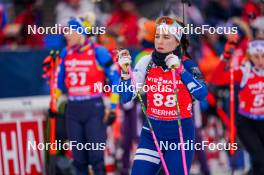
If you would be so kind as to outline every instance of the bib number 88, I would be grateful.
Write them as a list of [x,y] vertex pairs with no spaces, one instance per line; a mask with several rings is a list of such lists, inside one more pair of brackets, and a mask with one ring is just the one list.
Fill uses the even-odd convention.
[[163,105],[165,105],[167,107],[172,107],[176,105],[175,99],[175,95],[168,95],[165,97],[165,101],[164,99],[163,101],[164,97],[163,95],[159,93],[155,93],[154,95],[154,99],[153,102],[155,106],[159,107]]

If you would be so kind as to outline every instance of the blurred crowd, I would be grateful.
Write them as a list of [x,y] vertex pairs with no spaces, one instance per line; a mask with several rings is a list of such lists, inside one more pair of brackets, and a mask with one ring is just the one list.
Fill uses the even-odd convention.
[[[185,5],[184,12],[182,2],[179,0],[154,1],[148,0],[144,1],[136,0],[59,0],[55,1],[43,0],[18,0],[8,1],[0,0],[0,44],[1,48],[15,49],[21,47],[25,47],[31,49],[53,49],[62,48],[66,45],[66,41],[62,35],[55,35],[27,34],[27,25],[48,26],[54,26],[55,23],[58,24],[66,25],[70,17],[84,16],[89,13],[90,21],[94,21],[96,26],[106,26],[106,34],[94,37],[99,43],[103,45],[112,52],[117,48],[129,48],[133,59],[133,64],[137,63],[144,55],[151,53],[153,46],[155,31],[155,19],[161,15],[172,16],[185,17],[184,22],[196,26],[207,24],[214,27],[221,26],[238,26],[239,42],[235,52],[237,59],[234,67],[239,67],[245,57],[248,42],[254,39],[264,39],[264,2],[260,0],[195,0],[191,1],[191,6]],[[229,112],[229,85],[216,86],[210,82],[213,73],[220,61],[220,55],[223,53],[225,44],[228,36],[208,33],[203,35],[188,35],[190,45],[188,50],[191,58],[198,64],[208,85],[210,92],[207,99],[199,104],[194,110],[195,118],[197,126],[197,140],[208,140],[211,142],[217,142],[222,140],[229,141],[229,131],[230,127]],[[125,120],[129,120],[136,115],[139,120],[132,124],[114,126],[116,130],[121,131],[121,133],[115,133],[114,137],[121,139],[120,147],[125,154],[121,160],[124,173],[125,175],[129,168],[129,151],[135,149],[135,144],[138,138],[138,127],[133,127],[141,123],[141,121],[139,105],[136,103],[132,104],[127,104],[121,107],[121,123]],[[212,167],[217,166],[208,160],[216,158],[220,160],[220,164],[229,164],[224,168],[245,171],[251,171],[246,166],[246,157],[243,149],[243,145],[239,144],[239,148],[235,156],[230,157],[228,152],[225,152],[227,159],[223,159],[222,153],[216,152],[197,152],[197,156],[196,161],[200,168],[203,174],[211,174]],[[129,132],[135,132],[128,137],[125,134]],[[191,171],[196,172],[195,165]],[[116,151],[117,158],[119,152]],[[237,141],[239,143],[239,137]]]
[[[153,20],[162,15],[172,15],[183,16],[183,10],[181,2],[176,0],[158,1],[152,1],[148,0],[143,2],[137,0],[68,0],[48,1],[38,0],[6,1],[2,0],[0,3],[0,45],[12,47],[17,46],[39,47],[37,48],[49,47],[50,36],[33,34],[27,35],[27,25],[48,26],[54,26],[55,23],[65,25],[69,18],[83,15],[88,12],[93,12],[96,16],[96,25],[107,27],[107,34],[105,44],[111,44],[119,46],[140,49],[142,48],[141,42],[137,35],[141,33],[139,29],[143,18]],[[211,26],[222,26],[229,22],[234,21],[233,17],[239,17],[242,27],[251,27],[254,20],[262,15],[263,11],[263,2],[256,0],[235,0],[231,1],[225,0],[221,1],[215,0],[193,0],[191,6],[185,9],[185,23],[197,25],[208,24]],[[223,36],[218,36],[202,35],[200,36],[190,36],[193,47],[206,45],[211,43],[215,43],[213,47],[218,55],[223,50]],[[199,52],[203,49],[200,47],[196,47],[193,52]],[[203,57],[201,54],[196,57]],[[151,30],[149,26],[146,30]],[[250,31],[246,34],[250,35]]]

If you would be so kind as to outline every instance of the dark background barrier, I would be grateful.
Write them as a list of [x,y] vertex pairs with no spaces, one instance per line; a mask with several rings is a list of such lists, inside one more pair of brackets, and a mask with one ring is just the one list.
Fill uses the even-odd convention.
[[48,85],[45,80],[41,78],[42,72],[41,64],[43,60],[50,52],[46,50],[40,50],[30,51],[26,50],[6,51],[1,51],[0,54],[0,98],[15,97],[29,96],[40,95],[45,95],[49,93],[49,89]]

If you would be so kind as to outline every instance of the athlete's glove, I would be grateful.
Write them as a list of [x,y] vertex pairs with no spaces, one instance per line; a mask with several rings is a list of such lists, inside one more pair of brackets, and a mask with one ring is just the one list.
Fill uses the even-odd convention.
[[235,35],[229,35],[227,39],[227,43],[225,45],[223,56],[224,59],[226,60],[230,60],[234,50],[237,45],[239,38],[239,36],[234,34]]
[[48,111],[48,113],[49,117],[54,118],[52,117],[56,118],[61,115],[57,112],[53,112],[50,108]]
[[173,54],[170,54],[166,56],[165,60],[166,66],[167,64],[168,68],[173,69],[175,69],[177,74],[181,74],[184,70],[183,64],[182,66],[180,59],[179,58],[179,57]]
[[130,67],[132,60],[131,62],[131,57],[129,51],[125,49],[120,51],[119,51],[117,55],[118,59],[118,62],[121,68],[121,77],[124,79],[128,79],[130,78],[129,71],[129,65]]
[[49,54],[49,56],[47,56],[44,60],[42,64],[42,68],[43,72],[42,77],[45,78],[49,78],[51,73],[51,64],[52,58]]
[[45,58],[42,64],[42,68],[43,72],[42,77],[45,78],[50,78],[50,77],[52,73],[51,67],[52,61],[56,61],[54,60],[55,58],[58,59],[57,61],[57,65],[56,65],[57,67],[60,63],[61,65],[61,58],[59,58],[59,52],[58,50],[55,54],[54,50],[52,50],[49,55]]
[[116,119],[116,111],[112,110],[110,111],[106,111],[106,113],[104,117],[104,123],[108,126],[112,125],[115,121]]

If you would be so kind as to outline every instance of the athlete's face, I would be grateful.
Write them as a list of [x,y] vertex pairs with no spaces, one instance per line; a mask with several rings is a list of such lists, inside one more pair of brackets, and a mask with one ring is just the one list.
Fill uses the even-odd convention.
[[264,40],[264,30],[260,30],[256,32],[256,39],[263,40]]
[[175,36],[163,30],[156,30],[155,39],[154,44],[155,42],[155,48],[158,52],[163,53],[169,53],[175,50],[179,44],[180,43],[176,40]]
[[67,43],[67,46],[71,47],[77,45],[79,45],[81,43],[82,39],[84,36],[82,34],[78,34],[78,33],[72,30],[71,32],[64,33],[66,34],[64,35],[66,39]]
[[264,69],[264,53],[260,53],[262,54],[252,54],[250,57],[251,61],[253,62],[256,67],[256,68],[263,69]]

